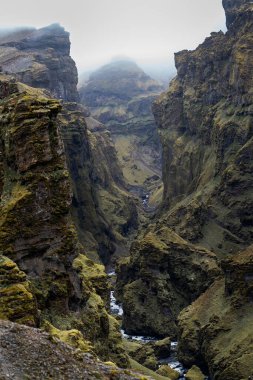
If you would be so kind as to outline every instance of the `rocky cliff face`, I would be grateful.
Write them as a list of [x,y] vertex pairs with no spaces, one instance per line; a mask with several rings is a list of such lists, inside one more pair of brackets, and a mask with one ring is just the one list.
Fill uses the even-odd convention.
[[77,101],[79,98],[76,87],[78,78],[77,75],[77,70],[74,62],[69,55],[70,51],[70,45],[69,34],[58,23],[51,26],[39,29],[22,29],[8,34],[0,38],[0,65],[3,71],[15,75],[18,80],[33,87],[44,88],[50,91],[51,96],[68,101]]
[[[166,328],[175,331],[178,312],[202,293],[205,286],[209,286],[216,277],[217,281],[187,309],[183,311],[179,319],[182,359],[186,365],[198,364],[208,367],[214,379],[237,379],[250,377],[252,343],[245,337],[252,323],[250,315],[251,283],[251,255],[244,253],[233,259],[235,253],[253,242],[253,186],[252,177],[253,127],[252,110],[253,6],[251,1],[222,1],[227,17],[228,33],[213,33],[194,51],[183,51],[175,55],[177,75],[166,92],[154,103],[154,113],[159,129],[163,151],[163,169],[164,195],[160,214],[155,222],[132,246],[130,259],[119,264],[118,291],[126,311],[124,322],[127,329],[133,328],[137,333],[147,330],[157,335]],[[218,270],[216,258],[232,260],[223,265],[224,275]],[[215,273],[206,266],[205,259],[215,268]]]
[[213,34],[194,51],[183,51],[174,55],[178,74],[168,90],[154,105],[154,112],[159,128],[163,149],[163,170],[164,192],[163,209],[165,214],[162,222],[171,227],[185,239],[199,243],[214,251],[221,257],[225,254],[233,253],[252,242],[253,236],[253,228],[252,211],[253,207],[252,178],[252,107],[252,25],[252,4],[249,2],[223,1],[228,18],[228,31],[225,35],[221,32]]
[[253,363],[252,328],[253,319],[252,310],[253,272],[253,248],[251,245],[249,248],[238,254],[232,259],[225,261],[222,265],[224,272],[224,278],[217,281],[198,299],[190,306],[181,312],[179,319],[180,338],[179,349],[179,355],[181,360],[189,367],[192,363],[197,363],[201,366],[208,366],[211,375],[213,379],[235,380],[244,378],[248,379],[252,374]]
[[34,89],[15,81],[11,78],[1,75],[0,110],[1,114],[0,153],[1,160],[0,245],[1,255],[7,256],[10,260],[2,256],[0,266],[2,275],[0,312],[1,318],[40,326],[48,320],[58,329],[78,328],[85,338],[89,340],[100,357],[105,359],[109,357],[124,366],[127,362],[121,342],[117,321],[108,315],[104,305],[108,299],[108,291],[106,277],[102,266],[96,264],[87,258],[83,248],[78,240],[76,229],[71,217],[71,203],[72,199],[71,184],[62,142],[59,132],[57,116],[61,108],[57,100],[49,99],[42,90]]
[[120,246],[126,243],[126,238],[131,229],[137,228],[138,218],[135,204],[129,196],[127,192],[121,169],[116,156],[115,148],[108,131],[103,124],[92,118],[88,110],[75,103],[65,103],[58,120],[61,134],[64,143],[68,166],[72,181],[73,198],[72,205],[72,213],[78,232],[80,240],[91,258],[97,261],[101,260],[106,264],[110,259],[110,255]]
[[[0,38],[0,65],[3,71],[13,74],[13,77],[28,85],[49,90],[49,95],[62,100],[63,107],[57,121],[64,144],[68,169],[71,175],[73,196],[72,205],[72,213],[79,237],[90,257],[97,261],[101,259],[105,264],[110,259],[110,255],[120,246],[126,242],[126,237],[131,229],[136,228],[137,221],[135,205],[129,198],[110,135],[102,125],[89,117],[89,111],[76,102],[79,98],[77,90],[77,70],[74,62],[70,56],[70,45],[69,34],[59,24],[55,24],[38,30],[34,29],[22,29],[8,34]],[[87,130],[86,117],[91,129]],[[94,123],[101,127],[97,128],[91,127]]]
[[190,244],[181,238],[171,230],[165,227],[158,230],[150,227],[144,237],[132,243],[130,260],[122,262],[117,269],[117,284],[118,296],[122,299],[124,312],[123,325],[128,333],[163,337],[168,336],[176,339],[177,333],[176,320],[179,312],[204,291],[220,273],[215,255],[205,249]]
[[81,102],[90,108],[93,117],[106,125],[111,132],[126,181],[131,185],[136,186],[140,185],[148,188],[148,179],[153,176],[160,176],[160,150],[159,141],[156,128],[151,110],[152,103],[161,92],[162,88],[158,83],[143,72],[134,62],[126,61],[117,61],[104,66],[92,74],[89,79],[79,90]]

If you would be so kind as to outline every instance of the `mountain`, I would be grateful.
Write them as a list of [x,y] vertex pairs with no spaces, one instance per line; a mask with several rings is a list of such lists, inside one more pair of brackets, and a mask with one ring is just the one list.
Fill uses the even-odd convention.
[[138,191],[142,188],[141,195],[150,191],[150,178],[160,176],[161,170],[160,146],[154,119],[151,109],[152,104],[158,95],[162,92],[163,88],[158,82],[152,79],[139,67],[134,62],[125,60],[119,60],[106,65],[91,74],[89,80],[79,89],[80,97],[82,104],[89,107],[93,117],[104,123],[111,133],[115,144],[119,160],[122,167],[124,176],[127,183]]

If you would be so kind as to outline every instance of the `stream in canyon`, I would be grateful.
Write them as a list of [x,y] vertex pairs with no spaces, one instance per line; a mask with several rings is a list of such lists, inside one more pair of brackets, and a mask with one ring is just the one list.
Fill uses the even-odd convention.
[[[179,379],[185,379],[184,373],[185,375],[186,370],[178,360],[177,357],[177,342],[171,342],[171,353],[168,358],[159,360],[159,365],[167,364],[173,369],[181,373]],[[113,315],[123,317],[123,309],[120,303],[118,303],[116,299],[114,293],[113,289],[110,293],[110,311]],[[159,339],[155,337],[129,335],[125,333],[126,332],[121,328],[121,333],[123,338],[129,340],[136,341],[144,344],[150,342],[154,342]],[[110,278],[116,275],[114,270],[110,269],[107,274]],[[208,380],[208,378],[205,379]]]

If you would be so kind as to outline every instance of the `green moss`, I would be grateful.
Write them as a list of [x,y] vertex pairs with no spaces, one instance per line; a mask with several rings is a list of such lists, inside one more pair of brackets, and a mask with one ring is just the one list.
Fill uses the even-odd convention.
[[168,377],[163,377],[165,376],[160,375],[153,371],[145,367],[134,360],[130,358],[129,359],[130,365],[132,370],[138,371],[139,373],[143,373],[143,375],[148,376],[156,380],[168,380]]
[[174,370],[167,365],[163,365],[155,372],[158,374],[165,377],[170,379],[171,380],[176,380],[180,377],[180,373],[175,370]]
[[96,291],[98,295],[100,295],[105,302],[109,302],[109,289],[108,278],[105,272],[105,267],[101,264],[97,264],[95,263],[84,255],[80,253],[77,258],[73,261],[73,268],[78,271],[79,275],[82,280],[83,286],[85,288],[87,287],[87,283],[91,283],[93,287]]
[[37,321],[37,311],[35,299],[31,291],[30,283],[27,281],[25,273],[21,271],[13,261],[4,256],[0,256],[0,319],[6,319],[20,323],[34,326]]
[[55,327],[47,321],[44,321],[42,327],[44,330],[48,332],[51,336],[60,340],[63,342],[68,344],[75,348],[77,348],[84,352],[94,353],[94,348],[89,341],[85,340],[82,334],[79,330],[75,329],[67,330],[60,330]]

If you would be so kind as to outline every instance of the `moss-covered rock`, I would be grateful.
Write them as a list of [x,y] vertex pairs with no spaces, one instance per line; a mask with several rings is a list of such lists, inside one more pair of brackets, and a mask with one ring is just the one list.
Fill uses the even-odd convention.
[[175,54],[175,63],[177,70],[177,75],[166,92],[154,103],[154,113],[161,139],[163,154],[163,173],[164,191],[160,222],[172,228],[182,237],[194,243],[198,243],[215,252],[222,258],[229,256],[252,243],[253,231],[253,200],[252,161],[249,156],[252,149],[252,65],[253,50],[252,45],[252,3],[248,0],[223,0],[229,29],[227,33],[213,33],[194,51],[184,50]]
[[136,240],[131,247],[130,261],[124,260],[122,264],[117,267],[118,280],[117,285],[117,291],[123,302],[124,313],[123,320],[123,325],[128,333],[165,337],[168,336],[175,337],[177,332],[176,319],[179,312],[205,290],[220,273],[215,255],[206,249],[190,244],[166,227],[155,228],[151,226],[143,238]]
[[101,264],[94,263],[93,261],[83,254],[79,254],[75,259],[73,263],[73,268],[78,272],[84,287],[86,283],[91,283],[96,292],[104,301],[108,306],[109,302],[109,288],[108,277],[105,272],[105,267]]
[[110,134],[103,124],[92,118],[82,106],[76,103],[64,103],[64,107],[59,117],[59,126],[65,149],[68,167],[70,173],[73,193],[72,214],[78,233],[79,239],[84,246],[89,257],[97,262],[101,260],[105,265],[110,259],[118,246],[120,251],[126,251],[127,237],[138,224],[138,218],[135,204],[127,192],[122,173],[116,156],[116,152]]
[[125,350],[129,355],[133,359],[144,366],[152,370],[156,370],[158,367],[159,360],[168,357],[170,353],[170,338],[166,338],[164,339],[153,342],[143,343],[134,342],[126,340],[123,341]]
[[[1,117],[0,122],[0,185],[1,196],[0,209],[0,249],[17,264],[26,274],[31,283],[31,289],[25,281],[3,288],[2,293],[6,294],[1,300],[13,299],[12,311],[2,308],[6,318],[21,320],[23,316],[25,322],[33,306],[35,295],[40,311],[41,321],[48,320],[57,330],[79,330],[86,340],[90,340],[96,353],[105,360],[110,359],[123,366],[127,366],[128,362],[124,351],[117,321],[108,315],[104,302],[100,296],[108,303],[108,292],[107,278],[102,265],[95,264],[85,256],[85,252],[78,239],[77,231],[71,217],[71,207],[72,195],[70,178],[68,173],[65,154],[56,118],[61,107],[58,101],[47,98],[42,91],[25,88],[21,85],[16,85],[16,94],[7,89],[11,82],[4,78],[6,86],[2,86],[3,95],[0,104]],[[55,330],[59,336],[70,340],[68,333]],[[23,314],[25,302],[27,305],[27,312]],[[73,339],[79,338],[75,331]]]
[[194,367],[193,365],[189,371],[187,371],[187,373],[185,375],[186,380],[205,380],[205,377],[202,372],[198,367],[194,365]]
[[56,338],[69,345],[75,348],[77,348],[84,352],[94,353],[94,348],[89,341],[85,340],[81,332],[75,329],[69,330],[60,330],[54,327],[53,325],[46,321],[44,321],[42,326],[44,330],[48,332],[53,338]]
[[111,132],[116,148],[118,158],[123,169],[123,173],[125,180],[139,195],[144,196],[152,191],[154,191],[157,185],[161,184],[160,176],[161,170],[161,153],[159,140],[151,109],[151,105],[155,98],[161,93],[163,89],[161,85],[146,74],[134,62],[122,60],[105,65],[90,75],[90,79],[79,88],[81,102],[90,108],[92,116],[96,119],[105,124],[107,129]]
[[161,375],[170,379],[171,380],[176,380],[180,377],[180,373],[177,371],[171,368],[170,366],[166,365],[161,365],[157,371],[156,372]]
[[31,290],[31,285],[23,271],[21,271],[15,263],[7,257],[0,255],[0,319],[7,319],[16,322],[32,326],[36,326],[38,322],[38,313],[36,301]]
[[179,345],[179,358],[185,365],[190,366],[194,364],[201,366],[208,366],[211,376],[216,379],[233,380],[251,377],[253,365],[252,327],[253,321],[251,301],[252,301],[253,271],[253,246],[238,254],[231,262],[223,264],[225,278],[218,280],[202,295],[191,305],[180,313],[179,320],[179,330],[180,334]]
[[50,26],[38,29],[32,28],[13,29],[0,38],[0,46],[1,52],[0,65],[4,71],[14,75],[21,82],[33,87],[46,89],[50,92],[51,96],[68,101],[77,101],[79,97],[76,88],[78,78],[76,65],[70,56],[70,44],[69,33],[64,30],[59,24],[52,24]]
[[170,354],[171,350],[171,339],[168,337],[161,340],[157,340],[153,345],[154,352],[156,357],[160,359],[168,358]]

